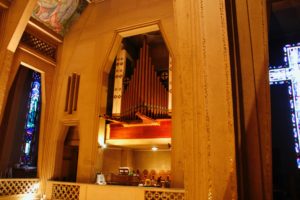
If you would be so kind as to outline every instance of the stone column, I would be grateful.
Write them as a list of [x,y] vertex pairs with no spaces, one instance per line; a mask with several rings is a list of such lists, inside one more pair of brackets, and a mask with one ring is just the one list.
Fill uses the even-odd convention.
[[1,48],[0,53],[0,80],[1,84],[0,85],[0,121],[1,123],[4,112],[6,101],[7,96],[9,91],[9,87],[8,89],[7,86],[11,69],[11,65],[13,61],[13,58],[14,52],[4,49]]
[[176,123],[174,126],[173,135],[174,141],[178,138],[182,139],[182,145],[184,169],[184,185],[186,193],[186,199],[190,200],[211,199],[237,199],[236,169],[235,146],[233,119],[233,112],[231,82],[231,75],[226,20],[224,0],[174,0],[174,5],[177,40],[177,48],[175,54],[173,90],[175,103],[173,107],[174,111],[173,118]]
[[268,76],[269,72],[268,53],[268,44],[267,6],[265,0],[241,0],[235,2],[235,8],[236,16],[234,16],[236,22],[237,38],[235,42],[238,46],[238,52],[235,52],[239,62],[236,67],[240,74],[238,75],[240,80],[239,85],[242,91],[239,95],[239,102],[242,108],[242,112],[240,124],[242,125],[241,136],[241,143],[239,148],[244,152],[240,157],[244,165],[240,172],[243,177],[243,181],[242,185],[244,193],[243,195],[249,199],[272,199],[272,161],[271,132],[270,94],[270,90]]

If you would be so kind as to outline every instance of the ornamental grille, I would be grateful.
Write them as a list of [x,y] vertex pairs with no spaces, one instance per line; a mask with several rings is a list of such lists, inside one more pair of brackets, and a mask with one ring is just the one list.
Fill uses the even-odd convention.
[[21,180],[17,179],[19,180],[0,180],[0,197],[3,196],[7,196],[23,194],[37,194],[39,187],[38,189],[39,182],[37,179],[31,180],[27,179]]
[[21,42],[31,48],[35,50],[41,54],[55,61],[56,61],[56,59],[57,47],[46,42],[27,32],[24,32],[24,33],[21,39]]
[[52,193],[52,199],[55,200],[79,200],[79,194],[80,186],[78,185],[73,185],[57,184],[53,184]]
[[184,200],[184,193],[182,192],[174,192],[158,191],[145,191],[145,200]]

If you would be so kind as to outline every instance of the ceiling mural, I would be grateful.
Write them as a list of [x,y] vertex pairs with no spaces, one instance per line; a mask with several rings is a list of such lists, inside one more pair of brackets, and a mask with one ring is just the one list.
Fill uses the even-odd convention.
[[32,14],[32,17],[46,25],[48,27],[56,32],[61,35],[64,35],[67,31],[73,21],[77,18],[78,18],[85,8],[87,6],[88,2],[85,0],[38,0]]

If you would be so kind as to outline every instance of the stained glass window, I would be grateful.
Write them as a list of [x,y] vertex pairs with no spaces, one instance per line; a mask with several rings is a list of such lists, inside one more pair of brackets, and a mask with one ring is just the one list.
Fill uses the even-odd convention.
[[35,165],[36,160],[37,150],[38,140],[37,142],[39,127],[40,110],[41,94],[41,78],[40,73],[36,72],[33,72],[32,77],[31,85],[28,99],[27,108],[26,121],[25,121],[23,142],[21,155],[20,162],[23,165]]
[[269,75],[270,85],[288,84],[289,103],[291,112],[290,113],[291,120],[293,128],[292,134],[294,139],[294,149],[296,154],[296,158],[297,166],[300,170],[300,140],[299,142],[300,134],[300,43],[297,44],[287,45],[283,48],[284,52],[284,66],[275,66],[270,67],[269,71]]

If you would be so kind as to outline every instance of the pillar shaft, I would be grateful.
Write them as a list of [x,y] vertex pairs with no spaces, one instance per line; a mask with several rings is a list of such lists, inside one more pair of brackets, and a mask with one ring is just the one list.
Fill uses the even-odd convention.
[[178,138],[183,138],[182,147],[184,162],[184,182],[187,200],[210,199],[237,199],[235,148],[234,131],[233,124],[231,80],[231,75],[225,9],[225,5],[223,0],[174,0],[175,17],[177,40],[177,48],[175,57],[174,76],[174,98],[176,98],[174,107],[175,113],[173,116],[174,121],[180,121],[180,127],[175,124],[173,133],[174,141]]

